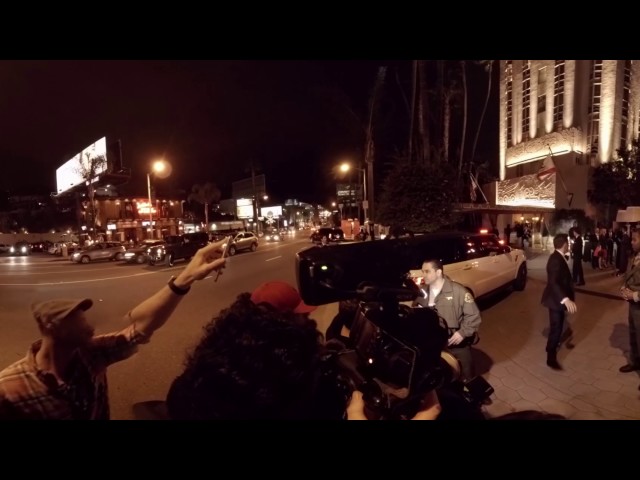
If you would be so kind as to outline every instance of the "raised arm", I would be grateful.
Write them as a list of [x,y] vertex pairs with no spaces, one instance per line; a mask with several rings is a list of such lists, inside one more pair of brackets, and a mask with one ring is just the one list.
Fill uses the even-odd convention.
[[198,250],[185,269],[181,271],[173,281],[175,292],[168,284],[164,286],[156,293],[131,310],[128,315],[130,319],[135,325],[137,331],[148,337],[166,322],[189,289],[193,282],[203,279],[213,271],[224,268],[226,260],[222,258],[225,239],[218,242],[210,244]]

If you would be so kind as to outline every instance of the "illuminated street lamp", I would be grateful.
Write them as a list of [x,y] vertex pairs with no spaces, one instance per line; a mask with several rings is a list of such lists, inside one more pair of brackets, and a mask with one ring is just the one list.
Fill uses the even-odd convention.
[[164,159],[158,160],[153,163],[151,172],[147,173],[148,202],[149,214],[149,238],[152,239],[153,237],[153,212],[152,208],[151,185],[151,175],[155,174],[161,178],[165,178],[170,172],[170,166]]

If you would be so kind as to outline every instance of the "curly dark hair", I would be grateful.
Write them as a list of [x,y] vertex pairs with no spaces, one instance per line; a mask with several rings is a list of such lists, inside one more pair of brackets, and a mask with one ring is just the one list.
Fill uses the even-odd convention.
[[242,293],[230,307],[224,310],[204,327],[204,336],[186,362],[185,371],[172,383],[167,399],[169,416],[174,419],[295,419],[325,417],[329,414],[319,412],[319,404],[324,403],[318,390],[323,381],[321,362],[324,353],[323,336],[317,329],[316,322],[304,315],[279,312],[267,304],[253,304],[248,293]]

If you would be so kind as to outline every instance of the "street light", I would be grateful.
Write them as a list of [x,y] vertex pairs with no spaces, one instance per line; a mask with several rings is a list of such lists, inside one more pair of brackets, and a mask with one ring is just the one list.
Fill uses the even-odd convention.
[[148,202],[149,214],[149,238],[153,240],[153,213],[152,208],[151,185],[151,174],[157,174],[161,178],[165,178],[170,172],[170,168],[168,164],[165,160],[158,160],[153,163],[151,172],[147,173]]

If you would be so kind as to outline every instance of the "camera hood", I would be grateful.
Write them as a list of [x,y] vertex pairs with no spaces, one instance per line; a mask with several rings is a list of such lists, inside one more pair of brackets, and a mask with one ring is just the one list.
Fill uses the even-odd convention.
[[409,270],[421,268],[422,262],[428,255],[428,235],[406,238],[310,247],[296,253],[296,272],[298,288],[304,302],[310,305],[321,305],[354,298],[369,301],[379,300],[381,295],[392,296],[398,301],[413,300],[418,293],[418,288],[407,276]]

